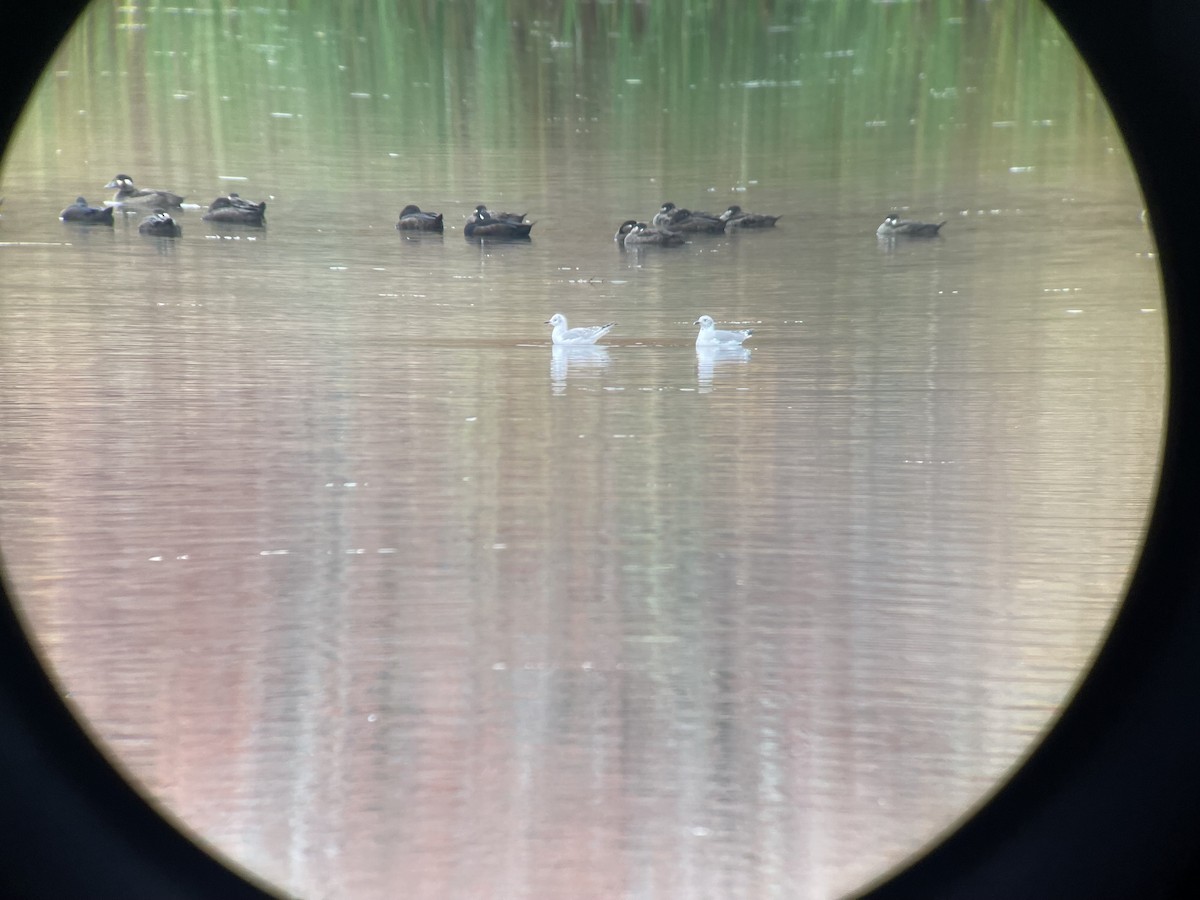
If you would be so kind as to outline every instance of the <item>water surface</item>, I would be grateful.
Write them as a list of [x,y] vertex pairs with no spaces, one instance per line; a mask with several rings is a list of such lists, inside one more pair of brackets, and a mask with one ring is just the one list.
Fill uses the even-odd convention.
[[[290,894],[325,897],[822,897],[846,894],[918,850],[985,796],[1053,720],[1103,636],[1137,552],[1156,477],[1165,354],[1156,262],[1127,156],[1095,88],[1049,15],[1036,6],[780,4],[752,17],[731,5],[525,4],[410,4],[404,8],[96,6],[56,56],[4,161],[0,256],[0,521],[7,572],[30,628],[75,710],[137,783],[203,841]],[[179,241],[142,238],[133,216],[108,229],[71,229],[55,217],[80,192],[96,203],[115,172],[189,195]],[[718,212],[730,203],[783,216],[775,230],[696,239],[680,249],[622,253],[610,237],[624,218],[649,218],[663,200]],[[462,221],[478,202],[531,214],[531,242],[478,245],[462,238]],[[269,203],[265,231],[216,230],[198,208],[229,189]],[[554,352],[544,320],[559,310],[575,324],[620,323],[597,350]],[[755,331],[744,353],[696,354],[692,321],[702,314]],[[947,224],[937,241],[879,242],[874,227],[892,209]],[[446,213],[444,236],[402,237],[393,222],[407,202]]]

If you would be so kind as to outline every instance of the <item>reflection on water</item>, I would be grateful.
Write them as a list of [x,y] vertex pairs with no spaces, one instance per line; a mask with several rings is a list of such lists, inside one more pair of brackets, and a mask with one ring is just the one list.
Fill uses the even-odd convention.
[[608,348],[598,346],[571,346],[553,345],[551,349],[551,381],[553,392],[558,395],[566,390],[568,377],[572,370],[577,373],[584,372],[602,372],[608,365],[610,360]]
[[[0,245],[0,517],[6,565],[30,626],[78,712],[140,782],[207,842],[288,890],[308,897],[830,897],[853,889],[922,846],[988,791],[1054,717],[1103,633],[1136,552],[1153,486],[1161,421],[1164,350],[1153,245],[1116,131],[1055,22],[1036,4],[773,4],[745,17],[720,4],[679,17],[667,3],[288,4],[193,9],[103,3],[58,54],[5,160]],[[83,233],[56,220],[74,196],[92,196],[116,171],[202,199],[237,189],[270,202],[269,225],[255,236],[219,228],[185,208],[179,240],[139,236],[135,216]],[[613,231],[626,218],[648,220],[664,202],[713,211],[735,204],[784,215],[775,229],[690,237],[683,247],[614,252]],[[458,233],[478,203],[531,212],[532,240],[475,244]],[[551,348],[544,323],[552,309],[580,322],[620,322],[601,348]],[[755,329],[751,347],[715,353],[694,347],[698,314]],[[888,211],[947,224],[937,240],[878,241],[874,230]],[[409,202],[445,213],[446,236],[396,231],[397,213]]]
[[741,347],[713,345],[696,345],[697,379],[701,393],[712,391],[714,373],[719,366],[729,367],[736,364],[744,364],[749,362],[751,354],[749,349]]

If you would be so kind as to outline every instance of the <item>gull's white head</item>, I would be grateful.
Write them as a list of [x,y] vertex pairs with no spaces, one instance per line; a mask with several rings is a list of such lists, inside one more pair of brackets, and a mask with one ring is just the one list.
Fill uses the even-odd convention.
[[709,315],[703,315],[692,324],[698,325],[702,328],[712,328],[714,325],[714,321]]
[[544,323],[555,327],[561,326],[566,327],[567,321],[565,317],[560,313],[556,313]]

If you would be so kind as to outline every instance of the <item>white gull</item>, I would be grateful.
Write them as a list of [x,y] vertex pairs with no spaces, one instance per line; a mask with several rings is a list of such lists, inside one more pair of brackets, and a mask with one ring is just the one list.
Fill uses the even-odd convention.
[[591,345],[613,328],[618,323],[614,322],[599,326],[588,326],[572,328],[568,328],[567,319],[560,313],[555,313],[545,324],[552,325],[552,344],[563,346],[572,346]]
[[753,330],[719,330],[714,327],[714,321],[709,315],[703,315],[692,324],[700,326],[696,341],[696,347],[738,347],[751,336]]

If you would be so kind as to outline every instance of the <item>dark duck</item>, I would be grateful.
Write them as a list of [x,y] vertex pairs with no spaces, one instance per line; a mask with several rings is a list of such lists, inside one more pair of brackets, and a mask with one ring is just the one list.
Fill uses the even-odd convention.
[[61,221],[85,225],[103,225],[112,226],[114,207],[99,208],[90,207],[84,197],[78,196],[74,204],[62,210],[60,217]]
[[732,205],[719,217],[726,222],[727,229],[773,227],[780,217],[743,211],[739,205]]
[[942,226],[946,224],[946,220],[936,224],[902,219],[895,212],[887,216],[877,230],[877,235],[883,237],[901,236],[924,237],[937,237]]
[[533,223],[496,218],[482,204],[468,220],[464,228],[464,236],[468,238],[519,239],[529,239]]
[[443,214],[421,210],[417,205],[411,204],[401,210],[396,227],[400,230],[409,230],[435,232],[442,233],[444,229]]
[[623,244],[627,235],[638,225],[637,220],[631,220],[624,221],[620,226],[614,236],[614,240],[619,244]]
[[124,206],[156,209],[179,208],[184,198],[172,192],[153,189],[138,189],[128,174],[118,174],[104,187],[117,190],[112,200]]
[[220,223],[265,226],[265,217],[266,201],[255,203],[240,197],[236,192],[225,196],[219,197],[213,200],[209,207],[209,211],[203,216],[203,220]]
[[502,211],[497,211],[489,210],[485,205],[481,204],[475,208],[475,215],[486,217],[500,221],[515,224],[524,224],[526,219],[527,213],[518,214]]
[[625,247],[648,246],[677,246],[684,244],[684,238],[682,234],[665,228],[652,227],[644,223],[634,223],[633,227],[625,234],[623,243]]
[[141,234],[159,237],[179,237],[182,233],[182,229],[164,209],[157,209],[154,214],[146,217],[139,223],[138,230]]
[[719,217],[706,213],[676,207],[674,203],[668,202],[663,204],[652,220],[653,227],[679,232],[708,233],[724,233],[727,223]]

